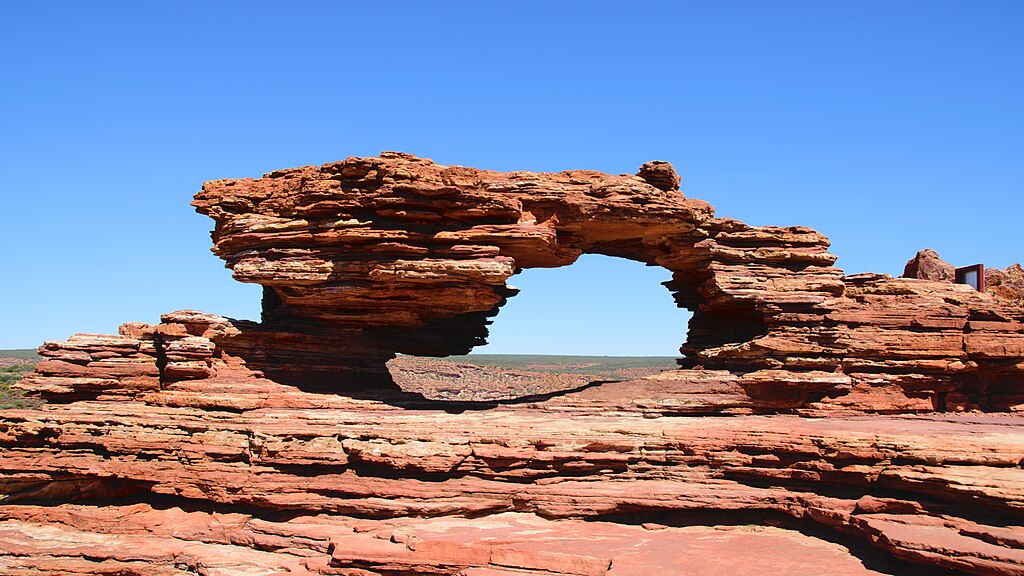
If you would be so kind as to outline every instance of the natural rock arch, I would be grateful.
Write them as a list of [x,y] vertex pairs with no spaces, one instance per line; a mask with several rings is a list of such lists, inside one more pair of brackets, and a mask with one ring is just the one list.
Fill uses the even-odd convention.
[[637,176],[614,176],[591,171],[568,171],[556,174],[502,173],[440,165],[404,154],[386,153],[377,158],[353,158],[329,165],[271,172],[265,178],[208,182],[192,204],[215,219],[214,248],[241,281],[261,283],[265,288],[263,324],[283,330],[319,325],[360,330],[386,352],[441,356],[467,353],[485,334],[484,322],[514,293],[504,282],[518,269],[569,265],[583,253],[615,256],[664,267],[674,274],[668,285],[678,305],[694,312],[690,341],[682,349],[690,365],[723,366],[729,354],[722,348],[767,333],[763,315],[758,311],[773,293],[788,301],[842,294],[841,272],[830,267],[836,258],[827,252],[827,238],[808,228],[751,227],[737,221],[713,218],[713,208],[703,201],[684,198],[672,167],[662,162],[647,163]]
[[[27,573],[163,573],[187,568],[270,573],[617,573],[640,564],[666,572],[699,571],[720,556],[752,549],[762,565],[797,573],[822,558],[853,573],[914,573],[907,564],[886,562],[870,549],[932,570],[1019,574],[1021,563],[1015,525],[1023,512],[1019,416],[844,417],[834,411],[916,412],[940,409],[1024,410],[1024,309],[958,284],[866,274],[844,277],[826,250],[827,240],[810,229],[755,227],[713,216],[707,203],[682,198],[666,165],[648,165],[637,178],[586,172],[501,174],[440,165],[403,155],[388,155],[270,173],[262,179],[208,182],[195,204],[216,219],[215,245],[239,279],[266,285],[265,322],[244,322],[194,311],[165,313],[158,324],[126,323],[116,335],[81,335],[44,344],[37,370],[16,385],[52,401],[41,410],[0,410],[0,565]],[[384,360],[400,348],[444,352],[470,347],[485,318],[507,297],[504,279],[518,267],[566,265],[583,252],[624,255],[677,271],[668,285],[681,305],[696,309],[685,358],[694,368],[505,402],[438,403],[383,387],[339,394],[346,378],[357,387],[379,384]],[[747,523],[781,527],[775,535],[724,525]],[[829,418],[742,415],[785,410]],[[730,417],[660,418],[694,414]]]
[[[237,365],[275,381],[328,391],[372,387],[390,381],[384,364],[397,353],[431,356],[464,354],[483,341],[487,321],[513,293],[505,282],[517,269],[566,266],[585,253],[622,257],[668,269],[674,276],[666,284],[678,305],[693,311],[681,359],[682,371],[666,376],[657,394],[687,392],[689,406],[707,404],[707,410],[848,410],[893,412],[971,409],[1012,410],[1024,405],[1024,309],[958,284],[874,274],[845,275],[835,267],[827,237],[807,227],[752,226],[715,215],[709,203],[683,196],[674,170],[665,162],[647,162],[635,176],[575,170],[556,173],[498,172],[451,166],[395,152],[272,172],[262,178],[207,181],[192,204],[215,220],[214,252],[224,259],[236,279],[264,286],[262,323],[244,322],[186,311],[166,315],[158,327],[132,323],[120,330],[128,342],[97,341],[106,357],[108,344],[129,355],[94,368],[81,355],[93,342],[53,342],[44,347],[55,363],[44,363],[24,387],[55,398],[136,392],[166,383],[208,379]],[[702,400],[724,395],[732,399],[725,403]]]

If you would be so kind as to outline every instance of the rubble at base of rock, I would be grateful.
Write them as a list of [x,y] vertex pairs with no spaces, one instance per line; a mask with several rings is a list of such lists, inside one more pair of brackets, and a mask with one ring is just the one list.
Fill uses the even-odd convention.
[[[824,236],[807,227],[755,227],[714,215],[711,205],[682,195],[676,171],[664,161],[647,162],[634,177],[588,171],[499,173],[434,163],[397,152],[275,172],[261,178],[207,182],[193,204],[215,220],[214,246],[239,280],[264,285],[263,318],[259,324],[186,309],[163,315],[158,324],[126,323],[116,335],[81,334],[41,346],[42,361],[17,386],[48,401],[41,409],[0,411],[0,571],[6,574],[219,574],[468,575],[794,574],[828,569],[835,574],[1024,574],[1024,313],[1020,266],[986,271],[987,294],[951,282],[938,254],[919,254],[903,279],[877,274],[843,275]],[[485,338],[487,321],[515,291],[505,281],[522,268],[568,266],[583,252],[625,257],[672,270],[668,288],[693,314],[678,370],[514,400],[438,402],[396,387],[386,364],[397,354],[446,355],[466,352]]]

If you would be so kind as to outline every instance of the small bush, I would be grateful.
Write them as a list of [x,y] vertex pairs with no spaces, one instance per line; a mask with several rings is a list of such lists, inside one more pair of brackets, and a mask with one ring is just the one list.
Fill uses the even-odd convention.
[[27,363],[22,364],[15,364],[8,366],[0,368],[0,373],[26,373],[32,371],[34,368],[35,364]]
[[18,381],[24,376],[20,373],[14,373],[0,372],[0,385],[8,385]]
[[32,371],[35,365],[30,363],[16,364],[0,368],[0,409],[36,408],[42,403],[39,400],[25,396],[23,391],[12,388],[12,385],[21,380],[24,375]]

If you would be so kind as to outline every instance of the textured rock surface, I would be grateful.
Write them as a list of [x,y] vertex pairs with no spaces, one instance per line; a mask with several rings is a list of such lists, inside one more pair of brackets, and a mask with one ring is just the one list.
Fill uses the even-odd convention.
[[[308,381],[315,372],[336,383],[341,371],[358,367],[363,375],[383,373],[383,362],[398,352],[423,355],[458,354],[484,341],[487,320],[513,292],[504,281],[518,269],[568,265],[584,252],[624,257],[672,270],[674,278],[667,284],[679,305],[694,311],[682,350],[684,366],[734,373],[753,404],[779,410],[801,408],[895,412],[968,409],[1011,410],[1023,405],[1024,308],[947,282],[892,278],[884,275],[842,276],[824,236],[806,227],[754,227],[726,218],[716,218],[707,202],[683,197],[672,166],[658,161],[645,164],[636,176],[616,176],[581,170],[551,174],[522,172],[502,173],[434,163],[401,153],[273,172],[262,178],[207,182],[192,204],[215,219],[214,248],[240,280],[265,286],[263,331],[289,340],[300,334],[320,334],[286,361],[310,368],[298,379]],[[918,258],[918,271],[931,278],[942,261],[925,253]],[[316,347],[328,334],[348,343],[341,351]],[[263,371],[284,364],[264,353]]]
[[953,282],[955,278],[955,268],[950,264],[941,259],[937,252],[932,249],[925,249],[918,252],[913,259],[907,262],[904,271],[903,277],[908,278],[915,278],[939,281],[944,281]]
[[[715,216],[709,204],[682,196],[675,171],[666,163],[648,162],[635,177],[576,171],[551,174],[487,172],[392,153],[205,184],[194,205],[215,219],[214,248],[240,280],[264,285],[263,322],[245,322],[189,310],[165,314],[158,324],[127,323],[114,335],[78,335],[40,347],[44,360],[18,386],[49,401],[42,409],[0,411],[0,570],[6,574],[229,574],[456,575],[789,574],[828,570],[837,574],[1024,574],[1024,312],[1013,300],[948,282],[870,274],[843,276],[822,235],[808,228],[755,227]],[[694,311],[680,369],[629,381],[581,385],[574,390],[511,400],[435,402],[393,386],[385,363],[399,352],[439,355],[464,352],[484,339],[488,319],[513,292],[504,281],[521,268],[568,265],[584,251],[625,257],[670,269],[676,302]],[[1023,275],[1011,266],[992,285],[1012,290]],[[400,378],[438,376],[414,362]]]
[[432,400],[485,402],[517,399],[527,397],[538,397],[586,387],[599,378],[586,374],[567,374],[483,366],[422,357],[401,356],[389,362],[388,367],[394,381],[403,391],[419,393]]
[[869,416],[810,419],[793,416],[659,418],[650,406],[630,406],[629,394],[598,387],[541,402],[500,405],[477,411],[470,405],[437,405],[397,394],[374,400],[310,393],[222,367],[214,378],[178,381],[133,400],[83,401],[5,413],[0,429],[0,489],[7,497],[0,506],[0,564],[11,573],[38,574],[76,559],[70,572],[172,573],[176,564],[208,574],[271,573],[285,570],[351,574],[490,574],[466,570],[514,570],[542,574],[650,574],[708,566],[706,573],[799,573],[810,563],[834,557],[836,574],[912,574],[911,565],[942,567],[973,574],[1024,574],[1024,419],[1011,415]]
[[[1024,307],[1024,270],[1018,262],[1004,269],[1000,269],[986,266],[984,270],[985,284],[985,291],[998,301],[1016,307]],[[926,249],[921,251],[906,264],[903,278],[916,278],[951,282],[955,281],[955,268],[950,264],[946,262],[932,249]]]
[[1024,270],[1019,262],[1004,269],[986,268],[985,273],[986,291],[996,298],[1018,306],[1024,306]]

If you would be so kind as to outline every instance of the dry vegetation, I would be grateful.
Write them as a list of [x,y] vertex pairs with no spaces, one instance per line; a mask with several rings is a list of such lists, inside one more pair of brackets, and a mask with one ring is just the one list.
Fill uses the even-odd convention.
[[25,396],[23,392],[11,387],[27,373],[32,371],[38,358],[34,351],[28,350],[2,350],[0,354],[0,409],[29,408],[38,406],[39,401]]

